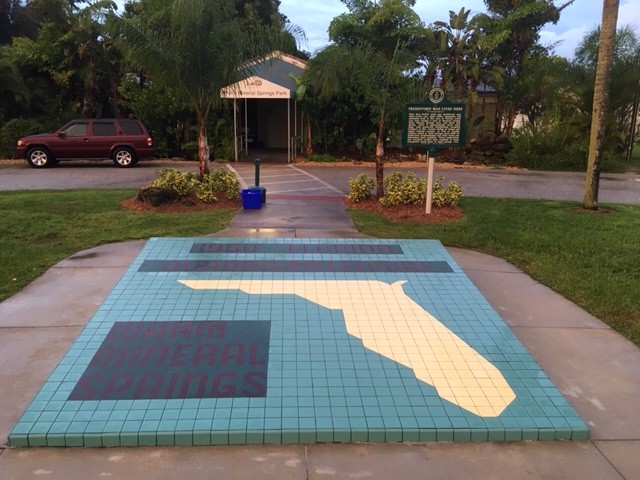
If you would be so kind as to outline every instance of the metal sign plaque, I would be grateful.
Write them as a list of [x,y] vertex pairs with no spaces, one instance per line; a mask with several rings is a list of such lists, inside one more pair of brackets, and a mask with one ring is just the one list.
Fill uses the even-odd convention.
[[403,145],[409,147],[419,147],[427,149],[457,147],[464,146],[465,132],[465,103],[450,103],[443,101],[436,102],[430,101],[419,103],[407,104],[405,113],[403,135]]

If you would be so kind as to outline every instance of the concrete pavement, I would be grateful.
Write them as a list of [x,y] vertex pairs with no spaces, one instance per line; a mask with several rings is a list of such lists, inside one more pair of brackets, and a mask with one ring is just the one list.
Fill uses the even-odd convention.
[[[459,249],[448,249],[453,257],[511,328],[591,429],[591,440],[583,442],[458,443],[432,444],[334,444],[319,445],[84,449],[3,449],[0,459],[0,478],[137,478],[277,478],[282,479],[361,478],[384,479],[452,478],[595,479],[640,479],[640,419],[637,414],[637,400],[640,396],[640,350],[601,322],[500,259]],[[59,263],[21,292],[0,304],[0,351],[2,396],[0,414],[0,435],[4,443],[10,430],[71,343],[140,250],[145,242],[127,242],[83,251]],[[329,199],[270,198],[262,210],[240,212],[229,228],[215,236],[246,237],[359,237],[339,203]]]

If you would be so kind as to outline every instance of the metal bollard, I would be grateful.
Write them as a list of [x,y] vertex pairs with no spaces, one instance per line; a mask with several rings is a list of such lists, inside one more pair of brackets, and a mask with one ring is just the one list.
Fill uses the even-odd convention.
[[254,160],[255,168],[255,183],[253,188],[255,188],[261,190],[262,204],[266,203],[266,190],[264,187],[260,187],[259,185],[260,177],[260,160],[261,159],[257,158]]
[[253,184],[257,187],[259,186],[260,172],[260,160],[261,159],[257,158],[254,160],[255,168],[255,184]]

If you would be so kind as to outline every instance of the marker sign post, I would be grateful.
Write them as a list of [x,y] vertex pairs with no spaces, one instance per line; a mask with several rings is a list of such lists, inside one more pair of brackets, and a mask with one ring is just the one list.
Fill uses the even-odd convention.
[[426,213],[431,214],[434,157],[438,149],[464,146],[465,132],[465,114],[466,108],[464,103],[450,103],[445,100],[444,90],[435,87],[429,94],[427,102],[406,104],[403,134],[403,145],[407,147],[415,147],[425,149],[428,153],[428,186],[426,202]]

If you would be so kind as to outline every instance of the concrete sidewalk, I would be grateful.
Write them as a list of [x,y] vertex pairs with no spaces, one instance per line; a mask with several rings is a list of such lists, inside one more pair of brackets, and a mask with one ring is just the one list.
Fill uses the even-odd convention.
[[[601,322],[500,259],[456,248],[448,251],[511,328],[591,429],[591,440],[583,442],[464,443],[424,444],[319,444],[315,445],[84,449],[60,449],[44,448],[4,449],[0,458],[0,479],[50,478],[54,479],[81,478],[208,478],[241,479],[264,478],[292,479],[351,478],[394,479],[454,478],[593,479],[640,479],[640,419],[636,412],[640,393],[640,350]],[[3,392],[0,413],[0,435],[4,443],[8,433],[74,339],[141,249],[145,242],[127,242],[83,251],[57,264],[23,291],[0,304],[0,360],[3,366],[0,376]],[[254,237],[359,238],[340,204],[330,199],[272,199],[260,210],[240,212],[228,229],[214,236]]]

